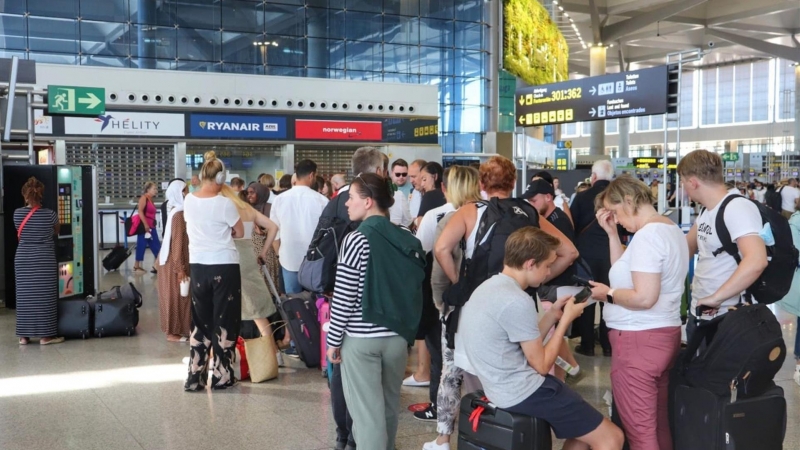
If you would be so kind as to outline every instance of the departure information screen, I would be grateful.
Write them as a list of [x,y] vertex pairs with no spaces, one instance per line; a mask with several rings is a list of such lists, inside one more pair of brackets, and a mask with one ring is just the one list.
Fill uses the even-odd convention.
[[652,68],[593,77],[525,88],[518,90],[515,95],[516,125],[524,127],[620,118],[645,115],[665,114],[667,110],[668,90],[668,69],[666,65]]

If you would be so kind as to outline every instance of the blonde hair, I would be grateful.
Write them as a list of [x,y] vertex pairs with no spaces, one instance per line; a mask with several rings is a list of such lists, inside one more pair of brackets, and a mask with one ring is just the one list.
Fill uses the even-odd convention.
[[214,150],[204,153],[204,163],[201,168],[199,173],[201,181],[210,181],[215,182],[217,174],[224,170],[224,165],[216,156]]
[[449,202],[457,209],[467,203],[481,200],[479,180],[480,175],[477,169],[466,166],[457,166],[452,166],[447,169],[446,186],[447,191],[446,196]]
[[156,186],[156,183],[152,181],[149,181],[144,184],[143,193],[144,194],[146,194],[149,189]]
[[222,185],[220,193],[225,197],[233,201],[236,207],[241,210],[252,207],[251,205],[241,198],[238,193],[233,190],[230,186],[226,185]]
[[269,189],[273,189],[275,186],[275,178],[270,174],[263,174],[258,180],[259,183],[264,185],[268,187]]
[[723,168],[722,159],[718,153],[700,149],[692,151],[682,158],[678,165],[677,170],[680,177],[689,177],[693,176],[704,182],[714,184],[724,184],[723,173]]
[[652,192],[651,188],[641,181],[628,174],[624,174],[614,179],[604,191],[597,195],[595,202],[595,208],[598,210],[608,205],[613,205],[624,204],[628,199],[632,204],[634,214],[638,212],[639,207],[645,205],[652,205],[656,200]]

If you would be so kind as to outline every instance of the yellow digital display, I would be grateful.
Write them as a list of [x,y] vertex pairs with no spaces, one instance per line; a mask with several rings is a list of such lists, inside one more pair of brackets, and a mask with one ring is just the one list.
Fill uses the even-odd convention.
[[542,125],[572,121],[574,116],[574,109],[561,109],[550,111],[522,114],[518,120],[520,125]]
[[430,125],[426,126],[418,127],[414,128],[414,137],[421,137],[433,135],[438,135],[438,125]]

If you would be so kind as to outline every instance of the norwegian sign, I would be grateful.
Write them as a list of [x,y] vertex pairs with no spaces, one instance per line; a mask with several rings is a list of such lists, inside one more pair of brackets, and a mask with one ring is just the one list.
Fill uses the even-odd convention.
[[53,85],[48,85],[48,113],[53,114],[88,115],[96,115],[105,113],[105,89],[98,87],[65,86]]
[[356,141],[381,141],[383,137],[382,134],[382,121],[354,121],[332,120],[315,120],[297,119],[295,122],[295,138],[302,140]]
[[285,117],[237,115],[190,114],[190,136],[195,137],[224,138],[246,138],[269,139],[285,139],[287,135],[287,125]]
[[69,135],[114,136],[136,136],[181,137],[185,136],[185,130],[184,115],[176,113],[150,113],[110,111],[106,114],[100,115],[94,118],[74,117],[64,117],[64,134]]
[[545,85],[524,88],[516,91],[515,100],[515,125],[524,127],[620,118],[635,116],[662,114],[667,113],[668,87],[667,65],[653,68],[592,77]]

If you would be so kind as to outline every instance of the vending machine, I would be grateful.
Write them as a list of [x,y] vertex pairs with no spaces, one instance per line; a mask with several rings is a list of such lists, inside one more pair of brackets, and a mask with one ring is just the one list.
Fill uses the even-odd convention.
[[25,206],[20,190],[30,177],[35,177],[45,185],[45,191],[41,205],[56,212],[60,226],[58,237],[54,235],[56,258],[59,270],[52,275],[58,278],[59,298],[66,298],[90,295],[94,295],[98,286],[98,274],[96,260],[98,253],[97,245],[96,208],[96,173],[93,166],[41,165],[9,165],[3,167],[4,191],[3,204],[5,232],[6,304],[8,308],[16,308],[16,290],[14,270],[14,259],[18,243],[13,218],[15,209]]

